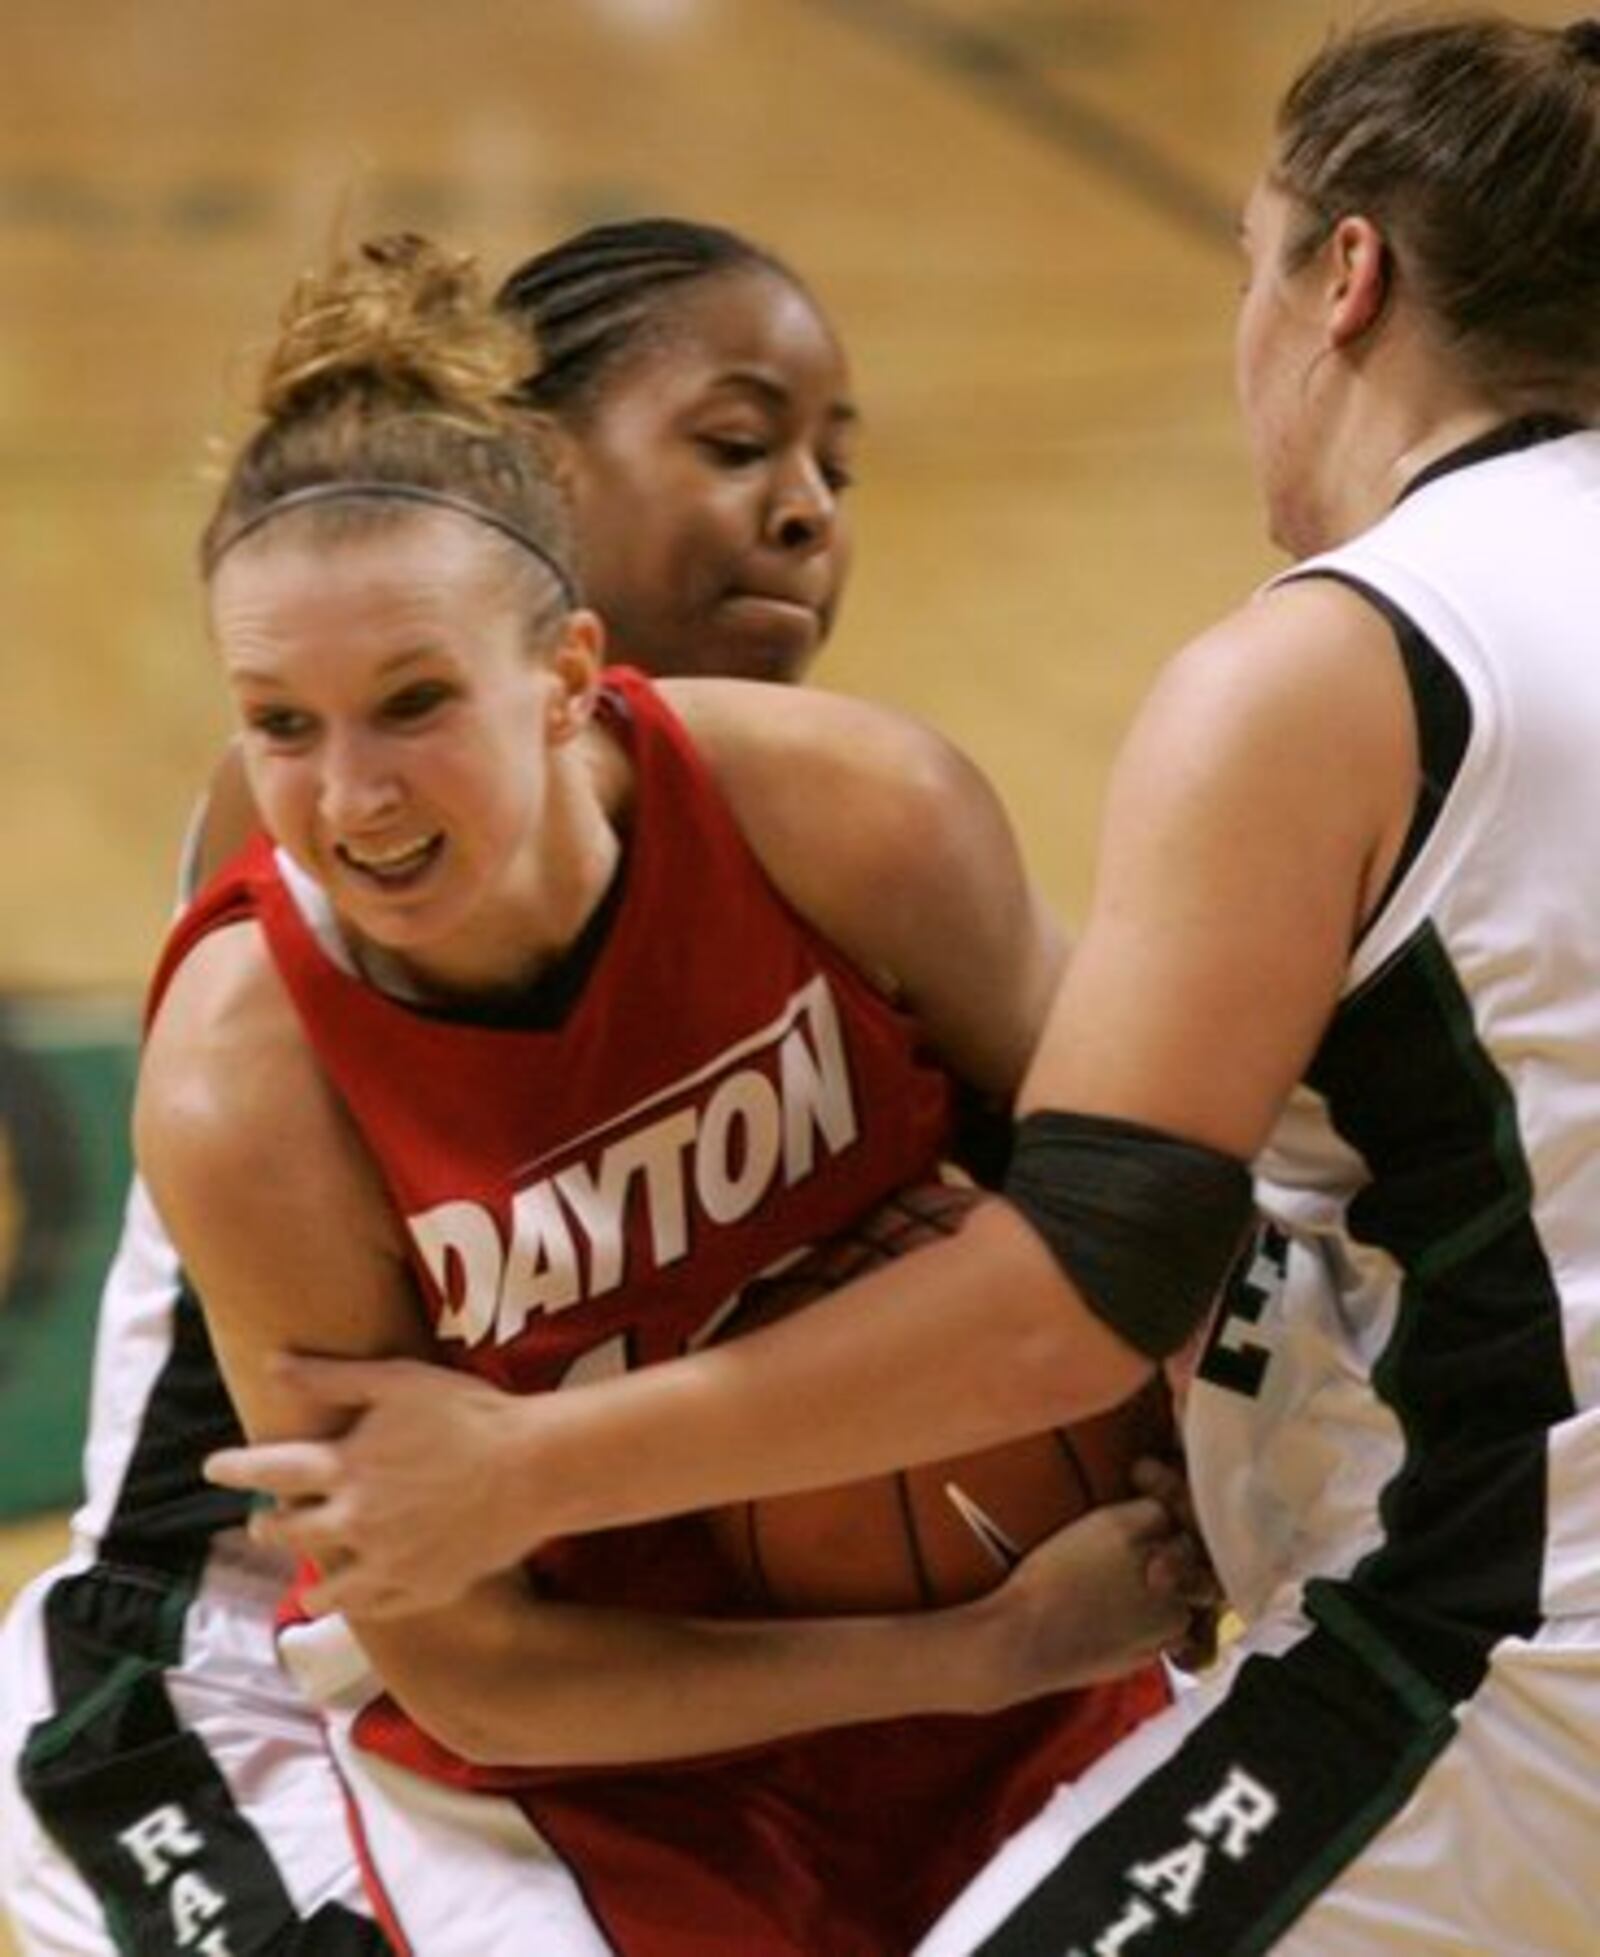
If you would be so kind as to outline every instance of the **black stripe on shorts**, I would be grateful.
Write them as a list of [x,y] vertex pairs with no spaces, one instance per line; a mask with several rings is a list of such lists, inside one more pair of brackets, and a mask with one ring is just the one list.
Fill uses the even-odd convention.
[[[1073,1845],[1064,1858],[979,1949],[984,1957],[1258,1957],[1403,1804],[1456,1729],[1450,1707],[1416,1674],[1376,1646],[1364,1657],[1344,1639],[1362,1636],[1359,1624],[1345,1623],[1339,1636],[1319,1625],[1282,1657],[1253,1656],[1244,1663],[1229,1695],[1145,1781]],[[1319,1599],[1324,1614],[1342,1616],[1339,1596],[1328,1586]]]
[[101,1567],[58,1581],[47,1599],[49,1645],[58,1680],[73,1687],[65,1710],[34,1725],[18,1767],[19,1783],[44,1826],[95,1892],[117,1951],[132,1957],[383,1957],[389,1947],[375,1923],[331,1900],[302,1919],[266,1847],[240,1811],[229,1786],[199,1738],[182,1727],[165,1686],[165,1668],[177,1658],[189,1593],[167,1579]]

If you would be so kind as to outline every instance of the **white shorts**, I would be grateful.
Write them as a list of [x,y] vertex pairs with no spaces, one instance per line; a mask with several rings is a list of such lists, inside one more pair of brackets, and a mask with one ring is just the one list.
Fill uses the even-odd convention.
[[583,1889],[560,1855],[515,1800],[451,1788],[349,1745],[347,1731],[336,1727],[332,1737],[343,1769],[367,1879],[400,1957],[600,1957],[613,1957],[614,1948],[585,1901]]
[[[1002,1835],[994,1805],[1003,1792],[1011,1817],[1031,1812],[1070,1754],[1081,1759],[1091,1737],[1122,1730],[1146,1693],[1090,1703],[1086,1721],[1029,1707],[989,1729],[980,1746],[965,1723],[863,1727],[700,1759],[603,1771],[485,1775],[481,1792],[460,1785],[468,1770],[448,1765],[380,1694],[356,1642],[337,1617],[285,1629],[281,1648],[306,1696],[322,1708],[346,1787],[368,1884],[396,1950],[419,1957],[872,1957],[901,1957]],[[1029,1779],[1014,1771],[1042,1738],[1051,1764]]]
[[[215,1561],[199,1594],[164,1576],[67,1562],[37,1578],[16,1600],[0,1632],[0,1892],[25,1957],[111,1957],[118,1948],[150,1953],[251,1953],[304,1948],[337,1957],[376,1957],[386,1949],[361,1890],[340,1788],[315,1714],[304,1705],[276,1661],[272,1619],[276,1589]],[[107,1934],[108,1917],[120,1924],[121,1942]]]
[[102,1912],[92,1892],[43,1829],[18,1784],[16,1769],[30,1724],[49,1710],[49,1693],[40,1623],[41,1597],[49,1576],[38,1579],[18,1597],[0,1630],[0,1904],[7,1913],[21,1957],[117,1957]]
[[1012,1838],[918,1948],[927,1957],[1309,1957],[1594,1957],[1600,1950],[1600,1624],[1555,1624],[1496,1646],[1481,1684],[1454,1712],[1386,1649],[1355,1657],[1349,1645],[1294,1612],[1253,1627],[1216,1670],[1107,1755]]
[[283,1638],[284,1655],[307,1700],[316,1702],[349,1806],[350,1823],[368,1889],[376,1900],[397,1952],[423,1957],[609,1957],[613,1947],[597,1926],[577,1881],[516,1800],[431,1781],[354,1744],[354,1720],[380,1688],[342,1617],[295,1625]]

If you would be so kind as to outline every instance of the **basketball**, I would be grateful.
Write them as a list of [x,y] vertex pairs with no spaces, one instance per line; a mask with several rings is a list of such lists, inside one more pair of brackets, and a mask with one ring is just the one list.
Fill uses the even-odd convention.
[[[988,1449],[828,1489],[726,1505],[708,1515],[715,1540],[751,1603],[780,1615],[906,1612],[963,1601],[994,1587],[1027,1549],[1095,1506],[1128,1496],[1131,1464],[1143,1455],[1172,1453],[1175,1443],[1167,1387],[1159,1374],[1148,1388],[1104,1414]],[[981,1192],[932,1182],[899,1192],[847,1231],[806,1253],[778,1274],[748,1285],[718,1336],[736,1337],[782,1318],[908,1251],[958,1231]]]

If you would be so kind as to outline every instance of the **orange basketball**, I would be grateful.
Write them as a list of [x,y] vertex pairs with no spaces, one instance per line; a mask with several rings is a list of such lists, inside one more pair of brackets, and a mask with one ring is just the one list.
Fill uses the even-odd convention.
[[[843,1614],[911,1610],[965,1600],[993,1587],[1024,1551],[1091,1508],[1128,1495],[1130,1465],[1143,1455],[1172,1453],[1175,1444],[1166,1385],[1159,1374],[1150,1387],[1103,1415],[970,1454],[810,1493],[731,1504],[710,1513],[711,1531],[753,1604],[782,1614]],[[963,1187],[927,1184],[901,1191],[855,1225],[774,1276],[748,1286],[719,1336],[736,1336],[779,1319],[914,1247],[956,1232],[980,1195]]]

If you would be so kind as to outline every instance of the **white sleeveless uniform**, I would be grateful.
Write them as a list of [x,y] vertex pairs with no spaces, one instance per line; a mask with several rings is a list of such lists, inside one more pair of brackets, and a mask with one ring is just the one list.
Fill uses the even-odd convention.
[[198,1472],[204,1453],[239,1436],[195,1299],[142,1186],[133,1184],[121,1242],[102,1294],[85,1465],[86,1491],[65,1561],[39,1576],[14,1602],[0,1631],[0,1895],[24,1957],[111,1957],[117,1950],[205,1957],[294,1952],[300,1957],[376,1957],[388,1947],[371,1919],[346,1827],[343,1799],[318,1720],[282,1671],[274,1644],[274,1613],[289,1571],[248,1541],[244,1499],[206,1486]]
[[1213,1335],[1186,1417],[1192,1478],[1218,1568],[1250,1627],[1222,1667],[1083,1778],[1009,1845],[924,1944],[924,1957],[1246,1957],[1593,1957],[1600,1949],[1600,1095],[1600,434],[1568,434],[1509,451],[1510,432],[1448,461],[1369,534],[1290,575],[1332,575],[1361,589],[1393,621],[1414,691],[1427,787],[1400,874],[1352,958],[1339,1010],[1257,1170],[1259,1204],[1272,1223]]

